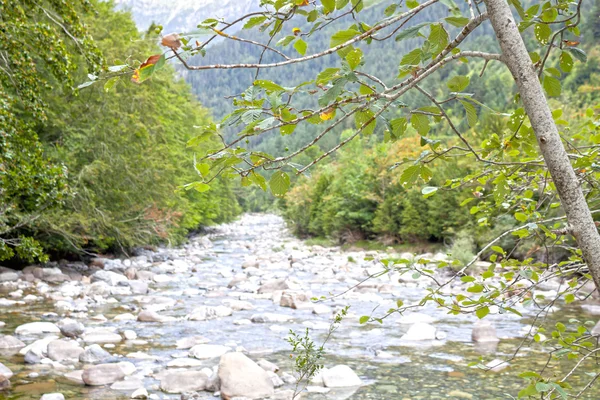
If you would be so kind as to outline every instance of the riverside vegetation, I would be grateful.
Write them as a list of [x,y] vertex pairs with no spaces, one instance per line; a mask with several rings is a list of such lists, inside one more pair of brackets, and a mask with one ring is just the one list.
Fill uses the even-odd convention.
[[[262,0],[264,11],[235,20],[207,19],[193,32],[168,33],[157,24],[139,36],[128,14],[114,11],[112,3],[48,2],[29,12],[34,3],[2,4],[2,157],[0,255],[15,264],[106,252],[145,255],[113,261],[97,257],[90,265],[62,261],[58,269],[3,270],[4,307],[19,306],[46,322],[9,321],[5,328],[31,344],[3,335],[3,346],[20,351],[8,364],[24,382],[56,375],[87,386],[113,384],[99,396],[112,396],[119,390],[140,398],[188,391],[181,398],[202,398],[219,389],[223,398],[297,398],[302,394],[340,398],[385,398],[403,396],[434,398],[595,398],[598,373],[594,294],[600,280],[600,239],[592,216],[597,212],[598,86],[598,2],[509,2],[498,0],[460,3],[432,0],[426,2]],[[333,244],[372,240],[398,247],[380,251],[344,253],[273,238],[286,235],[278,219],[242,219],[238,225],[221,227],[238,239],[217,238],[219,249],[201,236],[180,249],[139,250],[141,246],[183,243],[187,234],[200,227],[233,219],[243,209],[252,210],[278,206],[296,235],[326,238]],[[267,322],[292,344],[296,376],[281,373],[266,359],[256,363],[240,353],[255,356],[230,323],[266,338],[256,324]],[[210,326],[223,328],[231,342],[207,345],[190,338],[190,353],[173,353],[173,338]],[[458,364],[445,366],[416,363],[420,387],[398,390],[404,364],[424,355]],[[449,391],[429,382],[426,370],[442,371],[463,381]],[[372,374],[351,360],[372,360],[389,359],[390,374]],[[174,74],[176,69],[221,121],[213,122]],[[485,356],[477,361],[466,344],[467,357],[449,353],[449,345],[474,342]],[[81,354],[106,356],[99,365],[63,375],[62,369],[89,363]],[[119,302],[131,312],[112,321],[88,311],[105,307],[110,317]],[[300,326],[291,322],[308,309],[327,318]],[[247,247],[256,256],[268,246],[268,263],[239,258]],[[147,332],[121,326],[129,320],[153,323]],[[469,378],[465,366],[504,375]],[[295,308],[294,317],[268,312],[272,306]],[[60,315],[37,305],[44,296],[53,300]],[[227,318],[234,312],[257,308],[259,312],[237,320]],[[502,392],[468,391],[485,383],[500,386]],[[26,364],[50,366],[40,374],[21,367],[23,356]],[[2,384],[7,388],[12,370],[4,368]],[[355,338],[377,338],[379,348]],[[105,355],[93,342],[118,351]],[[400,252],[407,249],[433,251],[418,255]],[[88,389],[74,389],[74,396],[89,396]],[[393,333],[396,324],[406,324],[399,337]],[[232,109],[219,97],[233,95]],[[223,252],[239,253],[231,260],[219,255]],[[210,300],[228,295],[236,302]],[[157,328],[170,340],[155,338]],[[374,389],[357,388],[372,381]],[[437,354],[430,346],[446,346]],[[74,341],[48,335],[60,333]],[[280,199],[273,203],[264,191]],[[56,389],[54,378],[45,388]]]

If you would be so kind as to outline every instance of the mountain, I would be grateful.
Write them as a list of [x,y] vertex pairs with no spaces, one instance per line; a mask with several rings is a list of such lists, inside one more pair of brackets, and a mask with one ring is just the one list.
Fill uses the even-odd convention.
[[134,21],[140,30],[146,30],[152,22],[163,25],[165,33],[175,32],[187,32],[195,29],[198,24],[207,18],[220,17],[227,19],[255,11],[259,9],[259,0],[141,0],[115,0],[117,8],[131,11]]

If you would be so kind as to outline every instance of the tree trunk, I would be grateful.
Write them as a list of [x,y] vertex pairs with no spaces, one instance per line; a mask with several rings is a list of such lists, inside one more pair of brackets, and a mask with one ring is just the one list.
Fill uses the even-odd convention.
[[600,238],[588,206],[575,173],[571,165],[555,124],[541,85],[515,21],[510,8],[506,0],[484,0],[494,30],[502,51],[504,59],[516,82],[524,107],[536,136],[539,147],[557,190],[568,220],[569,230],[575,238],[592,275],[597,289],[600,293]]

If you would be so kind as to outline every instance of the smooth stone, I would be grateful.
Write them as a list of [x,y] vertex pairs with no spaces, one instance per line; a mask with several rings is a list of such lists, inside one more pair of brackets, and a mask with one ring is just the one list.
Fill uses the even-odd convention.
[[127,340],[135,340],[137,337],[137,335],[135,331],[131,330],[126,330],[124,331],[123,332],[123,337]]
[[210,306],[202,306],[195,309],[185,318],[192,321],[202,321],[220,318],[230,316],[232,315],[233,311],[231,308],[224,306],[218,306],[214,307]]
[[232,398],[237,396],[255,399],[269,397],[274,394],[274,384],[266,371],[253,361],[241,353],[227,353],[220,358],[218,374],[221,384],[220,390],[223,398]]
[[231,348],[226,346],[218,345],[203,344],[199,344],[192,347],[189,351],[189,356],[199,359],[208,359],[220,357],[231,350]]
[[122,341],[122,337],[118,334],[110,331],[103,331],[94,331],[87,333],[83,334],[83,340],[87,343],[95,343],[99,344],[112,343],[118,343]]
[[58,328],[59,327],[60,331],[64,336],[72,338],[81,336],[85,332],[85,328],[83,324],[73,319],[68,318],[62,320],[57,323]]
[[73,340],[56,340],[49,343],[47,352],[50,359],[54,361],[72,361],[77,362],[80,356],[84,351],[84,349],[80,347],[79,343]]
[[362,381],[354,371],[349,367],[345,365],[337,365],[332,368],[323,370],[321,375],[322,375],[324,385],[329,388],[346,387],[358,386],[362,385]]
[[117,286],[120,282],[124,282],[128,280],[125,276],[111,271],[100,270],[94,273],[91,277],[92,282],[102,281],[112,286]]
[[131,399],[147,399],[148,397],[148,392],[145,388],[141,387],[133,392],[131,395]]
[[1,335],[0,338],[0,350],[9,350],[14,349],[16,350],[22,348],[26,346],[25,343],[14,337],[9,335]]
[[488,321],[477,321],[473,327],[471,337],[473,342],[483,343],[484,342],[498,342],[499,340],[497,336],[495,327]]
[[60,330],[56,324],[49,322],[33,322],[18,326],[15,330],[15,334],[24,335],[31,335],[47,333],[60,333]]
[[402,340],[411,341],[419,341],[436,340],[436,328],[433,326],[426,323],[417,323],[412,325],[409,329],[406,334],[401,337]]
[[210,342],[210,340],[201,336],[193,336],[195,337],[190,337],[184,338],[177,340],[176,345],[177,349],[189,349],[199,344],[205,344]]
[[79,384],[81,385],[85,385],[85,384],[82,378],[83,370],[74,370],[76,371],[69,372],[63,375],[65,379],[73,383]]
[[201,391],[205,389],[209,377],[203,371],[191,371],[179,370],[170,372],[163,376],[160,382],[160,389],[165,392],[170,393],[180,393],[196,391]]
[[257,361],[257,364],[266,371],[275,372],[279,371],[279,367],[275,364],[264,359],[261,359]]
[[13,372],[7,367],[4,364],[0,363],[0,375],[2,375],[9,379],[13,376]]
[[255,323],[275,323],[286,322],[294,318],[287,315],[282,314],[268,313],[264,313],[262,314],[256,314],[251,316],[251,321]]
[[134,379],[126,379],[122,381],[118,381],[114,383],[110,386],[110,389],[120,391],[129,391],[127,392],[133,391],[143,386],[143,382],[139,379],[132,378]]
[[495,359],[484,365],[491,371],[494,372],[500,372],[509,367],[511,365],[503,360]]
[[82,379],[86,385],[95,386],[109,385],[124,378],[125,374],[119,365],[115,364],[101,364],[97,365],[94,365],[84,370],[82,375]]
[[48,393],[50,394],[45,394],[39,399],[42,400],[65,400],[65,398],[63,394],[61,393]]
[[167,367],[174,368],[185,368],[196,367],[200,366],[204,364],[201,360],[193,358],[178,358],[167,363]]
[[81,363],[95,364],[109,361],[113,359],[113,356],[97,344],[93,344],[93,345],[86,347],[84,351],[80,354],[79,359]]
[[141,322],[171,322],[177,320],[173,317],[160,315],[158,312],[151,310],[142,310],[138,315],[137,320]]

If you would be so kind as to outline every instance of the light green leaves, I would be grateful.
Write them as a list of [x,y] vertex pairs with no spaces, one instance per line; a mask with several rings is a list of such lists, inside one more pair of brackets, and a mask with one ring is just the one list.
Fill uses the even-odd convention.
[[461,92],[468,87],[468,86],[470,82],[470,78],[466,76],[453,76],[447,83],[447,85],[450,90],[454,92]]
[[527,215],[523,213],[517,212],[514,216],[516,220],[520,222],[524,222],[528,219]]
[[397,41],[401,41],[405,39],[416,38],[414,37],[422,36],[420,33],[420,29],[426,26],[432,24],[429,22],[423,22],[425,23],[420,23],[413,26],[407,28],[403,30],[398,33],[395,39]]
[[429,118],[425,115],[416,113],[411,115],[410,122],[412,126],[421,136],[426,136],[430,129]]
[[348,63],[348,64],[352,70],[356,69],[356,67],[358,67],[362,61],[363,57],[363,53],[361,49],[360,48],[356,48],[352,50],[345,56],[345,58]]
[[424,198],[428,198],[432,196],[437,192],[439,188],[437,187],[430,186],[426,186],[422,188],[421,193],[423,194]]
[[429,168],[424,165],[414,165],[409,167],[405,169],[401,175],[400,180],[401,184],[405,185],[414,183],[420,177],[423,181],[428,182],[433,177],[433,172]]
[[336,1],[334,0],[321,0],[325,14],[328,14],[334,11],[335,11],[336,5]]
[[447,31],[445,29],[442,24],[433,24],[430,28],[430,34],[428,39],[431,44],[432,48],[432,55],[436,56],[441,53],[448,44],[449,40],[449,36]]
[[304,40],[300,39],[299,39],[294,43],[294,47],[299,54],[303,56],[306,54],[307,46],[308,46],[306,42]]
[[400,65],[419,65],[421,62],[423,55],[423,53],[421,49],[417,48],[406,54],[402,57]]
[[470,127],[474,127],[477,124],[478,120],[477,112],[473,104],[472,104],[466,100],[460,100],[460,102],[463,106],[465,110],[467,118],[467,121]]
[[548,44],[548,41],[552,32],[551,27],[547,24],[539,23],[534,26],[534,33],[536,38],[540,43],[544,45]]
[[185,190],[195,190],[201,193],[204,192],[208,191],[211,187],[207,184],[202,182],[192,182],[183,186]]
[[271,81],[267,80],[256,80],[255,82],[254,80],[254,85],[260,87],[264,89],[268,92],[280,92],[285,91],[285,88]]
[[323,71],[319,73],[316,80],[316,84],[320,85],[325,84],[332,80],[341,76],[340,73],[339,75],[340,69],[338,68],[328,68]]
[[561,85],[560,80],[553,76],[544,76],[542,84],[544,89],[548,96],[555,97],[560,96],[561,92]]
[[357,129],[363,128],[362,131],[363,135],[371,135],[374,131],[376,124],[376,120],[372,117],[374,117],[374,113],[370,110],[363,111],[359,111],[355,113],[355,124]]
[[339,31],[332,36],[330,42],[330,48],[332,48],[344,43],[350,40],[359,35],[361,35],[359,31],[355,29],[347,29],[349,30],[345,30]]
[[290,186],[290,179],[287,173],[280,170],[276,170],[269,181],[269,186],[273,195],[277,197],[281,197],[286,194]]
[[483,307],[481,307],[476,310],[476,316],[480,319],[482,319],[489,314],[490,310],[489,311],[489,307],[485,306]]
[[461,28],[465,26],[469,22],[469,18],[465,17],[448,17],[444,19],[450,24],[457,27]]
[[560,68],[565,72],[570,72],[573,66],[574,62],[572,56],[567,52],[563,51],[560,56],[559,61]]

